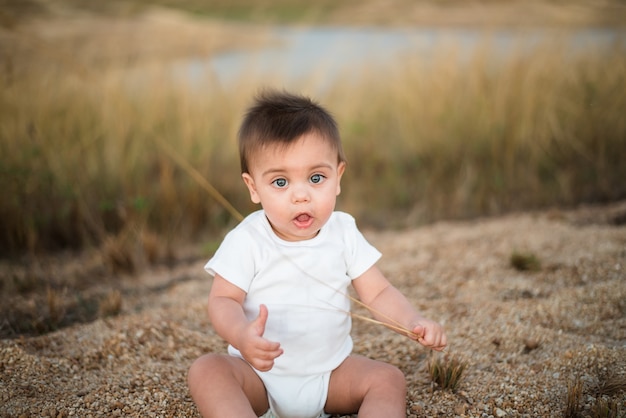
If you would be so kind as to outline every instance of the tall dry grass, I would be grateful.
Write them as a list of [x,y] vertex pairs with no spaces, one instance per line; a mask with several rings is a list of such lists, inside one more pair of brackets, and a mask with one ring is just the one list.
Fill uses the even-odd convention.
[[[464,218],[502,213],[508,211],[620,199],[626,195],[626,165],[622,163],[626,157],[626,57],[623,45],[614,45],[606,50],[572,51],[559,42],[547,43],[531,49],[511,50],[494,61],[494,52],[489,41],[469,56],[453,45],[443,47],[432,59],[408,58],[397,70],[382,77],[372,77],[355,84],[349,92],[341,91],[339,110],[349,155],[353,163],[348,172],[344,201],[370,221],[384,225],[401,224],[408,222],[413,223],[444,218]],[[400,213],[394,220],[389,219],[390,210]]]
[[[349,161],[339,208],[353,212],[363,224],[386,227],[417,224],[443,218],[466,218],[524,209],[618,199],[626,196],[626,94],[626,56],[623,45],[572,55],[557,43],[503,56],[494,64],[491,44],[487,42],[468,57],[453,46],[426,60],[407,56],[389,73],[367,72],[360,78],[340,78],[324,93],[316,97],[338,117]],[[104,244],[111,236],[140,237],[147,231],[158,234],[168,241],[194,239],[232,224],[234,220],[158,144],[165,140],[243,213],[253,210],[240,179],[235,137],[240,117],[258,86],[243,79],[227,90],[218,88],[207,73],[206,84],[193,90],[182,88],[163,69],[143,70],[140,83],[130,83],[126,69],[73,68],[71,59],[53,66],[39,63],[22,72],[4,71],[0,79],[0,187],[4,192],[0,204],[0,249],[2,253]]]

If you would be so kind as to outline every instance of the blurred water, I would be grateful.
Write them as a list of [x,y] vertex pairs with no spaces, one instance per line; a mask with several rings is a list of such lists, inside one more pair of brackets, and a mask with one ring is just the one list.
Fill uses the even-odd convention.
[[177,78],[196,85],[209,77],[225,88],[243,80],[252,83],[281,83],[286,87],[292,84],[307,81],[322,88],[339,75],[345,73],[357,78],[363,71],[386,71],[410,55],[426,62],[438,52],[447,48],[455,49],[461,62],[478,49],[488,45],[494,58],[512,53],[523,53],[546,41],[559,41],[571,52],[605,47],[617,42],[626,48],[626,31],[617,29],[579,29],[575,31],[564,32],[553,30],[528,30],[524,31],[502,30],[489,32],[473,29],[422,28],[409,29],[324,27],[307,28],[278,27],[270,30],[274,42],[260,49],[240,50],[221,53],[209,58],[196,58],[177,63],[173,69]]

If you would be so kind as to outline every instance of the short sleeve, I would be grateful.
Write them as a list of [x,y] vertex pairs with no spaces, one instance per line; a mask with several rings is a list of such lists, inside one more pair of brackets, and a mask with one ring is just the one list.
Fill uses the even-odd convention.
[[356,279],[364,273],[376,263],[382,255],[374,246],[369,243],[357,227],[355,219],[351,215],[337,211],[338,220],[340,221],[346,247],[346,269],[348,276],[352,279]]
[[214,276],[218,274],[228,281],[241,289],[247,293],[250,287],[251,282],[255,274],[255,268],[253,242],[250,236],[240,229],[235,229],[227,234],[220,246],[214,255],[206,264],[204,268],[210,275]]

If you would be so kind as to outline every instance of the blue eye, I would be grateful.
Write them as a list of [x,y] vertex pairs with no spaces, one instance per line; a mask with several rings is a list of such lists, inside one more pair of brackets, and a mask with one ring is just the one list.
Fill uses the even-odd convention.
[[287,180],[283,178],[278,178],[272,182],[273,185],[278,188],[283,188],[287,186]]
[[315,174],[310,177],[310,182],[314,184],[318,184],[323,182],[325,178],[326,177],[320,174]]

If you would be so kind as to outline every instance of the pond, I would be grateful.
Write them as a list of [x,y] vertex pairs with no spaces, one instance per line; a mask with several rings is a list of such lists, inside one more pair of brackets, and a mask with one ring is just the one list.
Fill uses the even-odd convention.
[[208,77],[227,88],[237,82],[262,83],[280,82],[286,87],[306,80],[321,89],[343,72],[355,77],[366,71],[388,70],[410,55],[426,62],[439,52],[447,48],[456,51],[460,63],[478,49],[488,47],[491,55],[502,57],[512,53],[523,53],[545,42],[559,42],[572,53],[605,47],[618,43],[626,52],[626,30],[589,28],[572,31],[562,31],[542,29],[520,31],[512,30],[499,30],[488,32],[477,29],[419,28],[400,29],[382,28],[315,27],[311,28],[278,27],[269,29],[272,41],[268,46],[258,49],[229,51],[206,58],[195,58],[175,64],[172,70],[175,77],[196,86]]

